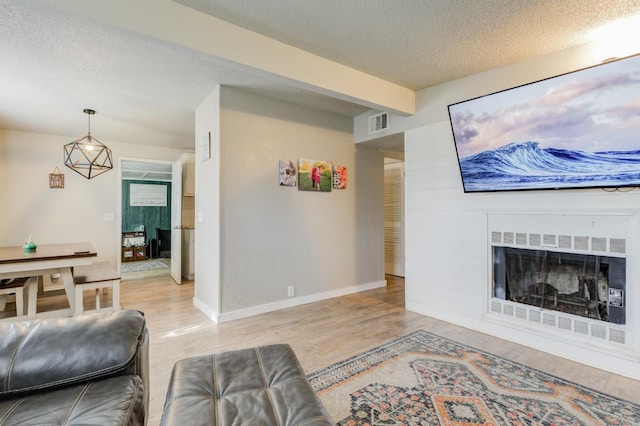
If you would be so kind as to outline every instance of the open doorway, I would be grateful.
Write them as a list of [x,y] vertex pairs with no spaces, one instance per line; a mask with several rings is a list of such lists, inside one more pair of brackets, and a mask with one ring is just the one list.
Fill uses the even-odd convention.
[[401,277],[405,277],[405,270],[404,265],[405,261],[404,214],[404,132],[394,134],[358,143],[377,150],[384,154],[384,232],[385,274]]
[[131,159],[121,159],[121,189],[122,199],[120,212],[121,224],[121,272],[123,279],[154,277],[170,275],[172,257],[182,255],[171,250],[172,217],[175,213],[172,208],[172,195],[176,185],[181,185],[181,181],[175,183],[172,173],[173,163],[164,161]]

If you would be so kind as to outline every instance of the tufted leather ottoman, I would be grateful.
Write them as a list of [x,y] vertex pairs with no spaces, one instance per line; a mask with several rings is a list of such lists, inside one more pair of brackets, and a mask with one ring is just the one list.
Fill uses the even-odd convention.
[[288,345],[280,344],[188,358],[177,362],[172,372],[161,423],[166,426],[228,425],[329,425],[334,424],[310,385],[293,351]]

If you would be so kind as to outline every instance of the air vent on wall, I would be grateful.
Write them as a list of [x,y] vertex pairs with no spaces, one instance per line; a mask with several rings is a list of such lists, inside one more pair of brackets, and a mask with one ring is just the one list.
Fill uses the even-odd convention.
[[369,117],[369,124],[368,128],[369,130],[369,134],[379,132],[388,129],[389,122],[388,115],[387,111],[382,113],[376,114]]

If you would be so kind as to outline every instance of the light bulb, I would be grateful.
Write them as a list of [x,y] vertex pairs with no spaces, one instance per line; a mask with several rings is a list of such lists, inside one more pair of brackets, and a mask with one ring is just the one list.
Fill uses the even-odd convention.
[[591,33],[589,38],[595,41],[596,45],[597,54],[602,60],[625,57],[640,52],[640,15],[633,16],[610,22],[596,29]]

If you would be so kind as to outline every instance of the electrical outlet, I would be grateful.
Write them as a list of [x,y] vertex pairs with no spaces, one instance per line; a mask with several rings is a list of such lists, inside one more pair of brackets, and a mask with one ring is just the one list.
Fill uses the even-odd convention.
[[292,285],[290,286],[288,286],[288,297],[293,297],[294,295],[294,286]]

